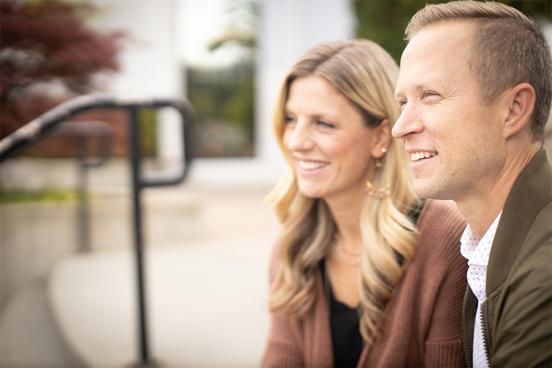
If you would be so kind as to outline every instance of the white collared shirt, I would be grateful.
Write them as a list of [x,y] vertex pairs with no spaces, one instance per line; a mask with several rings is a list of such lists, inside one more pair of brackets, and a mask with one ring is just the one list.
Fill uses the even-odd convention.
[[486,299],[486,282],[487,268],[492,245],[501,215],[500,212],[481,239],[476,236],[468,224],[461,238],[461,253],[468,261],[467,281],[472,291],[477,298],[478,302],[474,328],[473,349],[473,367],[478,368],[489,367],[488,359],[484,344],[480,306]]

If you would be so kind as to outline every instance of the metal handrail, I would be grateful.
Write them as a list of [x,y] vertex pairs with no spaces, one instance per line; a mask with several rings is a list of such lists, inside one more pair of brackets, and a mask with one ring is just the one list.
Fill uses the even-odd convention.
[[[46,135],[57,125],[82,112],[97,109],[116,109],[129,111],[129,133],[130,161],[132,184],[133,222],[133,234],[136,268],[137,296],[139,332],[138,340],[140,356],[140,367],[151,367],[156,365],[149,352],[147,314],[144,278],[145,279],[143,243],[141,190],[145,188],[175,185],[183,182],[188,172],[191,161],[191,128],[193,109],[190,103],[181,98],[128,98],[104,94],[94,94],[77,97],[61,104],[50,110],[4,138],[0,142],[0,163],[12,156],[22,148],[40,139]],[[140,141],[139,113],[141,109],[160,109],[169,107],[175,108],[181,116],[182,128],[182,146],[183,164],[179,171],[176,175],[163,178],[143,178],[141,170],[141,161],[142,155]]]
[[[78,148],[77,154],[80,161],[79,164],[86,168],[94,168],[103,165],[108,159],[111,153],[112,135],[113,128],[106,122],[100,121],[88,121],[62,122],[54,133],[61,136],[68,136],[74,139]],[[89,153],[86,144],[86,140],[93,137],[96,138],[100,144],[98,148],[96,157],[89,157]]]
[[[193,114],[193,109],[190,103],[181,98],[133,98],[123,97],[106,94],[92,94],[77,97],[58,105],[7,136],[0,141],[0,163],[11,156],[18,150],[32,142],[41,138],[58,124],[81,112],[96,109],[125,109],[130,111],[143,108],[156,109],[167,107],[173,107],[182,115],[182,121],[190,121]],[[185,123],[182,130],[183,154],[185,162],[183,169],[179,174],[171,178],[159,179],[144,179],[142,184],[147,187],[179,184],[185,177],[191,160],[190,135],[186,133],[191,129],[190,125]]]

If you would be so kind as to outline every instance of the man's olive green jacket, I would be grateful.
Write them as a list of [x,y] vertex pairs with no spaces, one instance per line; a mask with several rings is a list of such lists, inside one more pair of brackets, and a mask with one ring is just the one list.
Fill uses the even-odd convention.
[[[552,367],[552,171],[544,150],[540,150],[518,177],[505,203],[491,250],[488,266],[486,284],[487,299],[481,307],[484,340],[488,359],[491,367],[531,367],[535,366]],[[473,327],[477,308],[477,300],[468,286],[464,301],[464,330],[467,365],[472,366]]]

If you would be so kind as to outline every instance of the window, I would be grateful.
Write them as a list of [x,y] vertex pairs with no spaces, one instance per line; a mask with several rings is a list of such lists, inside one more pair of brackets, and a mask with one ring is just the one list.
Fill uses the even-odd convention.
[[182,41],[182,54],[185,64],[184,70],[186,95],[196,110],[197,118],[194,128],[193,147],[195,157],[252,157],[255,153],[255,56],[256,0],[186,0],[181,9],[183,13],[181,29]]

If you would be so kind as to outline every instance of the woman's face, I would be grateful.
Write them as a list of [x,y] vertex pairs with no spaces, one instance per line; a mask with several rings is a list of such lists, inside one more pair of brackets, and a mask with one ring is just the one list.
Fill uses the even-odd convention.
[[293,168],[296,174],[299,191],[307,197],[331,200],[340,196],[346,196],[352,200],[359,200],[364,197],[365,182],[372,176],[374,165],[373,151],[378,128],[370,128],[366,126],[360,113],[348,99],[323,78],[318,76],[309,76],[295,79],[290,86],[287,101],[285,105],[285,123],[283,141],[291,159]]

